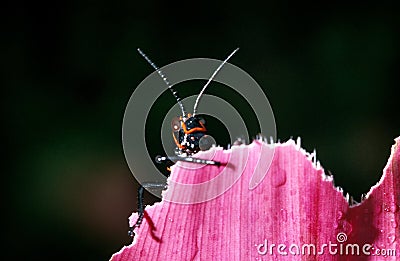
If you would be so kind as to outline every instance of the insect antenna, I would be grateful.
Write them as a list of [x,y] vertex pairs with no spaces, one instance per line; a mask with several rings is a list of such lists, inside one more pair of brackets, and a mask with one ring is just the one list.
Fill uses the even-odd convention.
[[219,66],[214,72],[209,79],[202,89],[197,98],[195,102],[195,104],[193,110],[193,116],[195,116],[197,111],[198,104],[205,90],[221,69],[226,62],[240,49],[238,48],[236,48]]
[[180,107],[182,114],[185,119],[186,115],[186,112],[179,96],[178,97],[178,92],[172,88],[172,85],[171,85],[166,77],[161,70],[161,69],[156,66],[140,48],[137,49],[137,50],[142,56],[156,71],[165,83],[170,91],[171,91],[176,100]]

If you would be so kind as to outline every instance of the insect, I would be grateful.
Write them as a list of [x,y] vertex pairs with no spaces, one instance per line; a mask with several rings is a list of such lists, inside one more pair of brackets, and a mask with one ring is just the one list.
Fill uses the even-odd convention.
[[[206,89],[224,65],[240,48],[237,48],[217,67],[200,92],[195,102],[193,109],[193,114],[187,113],[176,90],[174,90],[166,77],[160,69],[138,48],[138,51],[148,63],[152,66],[162,79],[175,98],[180,108],[182,115],[173,119],[171,124],[173,137],[176,146],[176,156],[172,156],[168,157],[164,156],[156,156],[156,163],[167,162],[172,163],[177,161],[181,161],[219,166],[222,164],[220,162],[192,157],[192,155],[202,150],[208,150],[215,142],[211,136],[207,135],[207,130],[205,124],[205,120],[197,114],[197,107]],[[153,183],[142,183],[138,189],[138,204],[137,208],[138,214],[138,218],[135,224],[129,228],[128,235],[132,237],[135,235],[134,230],[142,224],[144,216],[144,210],[145,206],[143,201],[144,189],[164,189],[167,184]]]

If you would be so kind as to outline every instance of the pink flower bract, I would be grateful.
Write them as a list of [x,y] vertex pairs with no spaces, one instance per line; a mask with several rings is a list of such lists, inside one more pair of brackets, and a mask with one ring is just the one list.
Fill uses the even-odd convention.
[[[235,154],[238,158],[230,165],[218,167],[214,166],[205,166],[195,169],[187,169],[184,164],[178,164],[173,167],[169,181],[170,185],[164,194],[165,198],[174,199],[189,198],[193,201],[197,195],[188,190],[190,186],[182,187],[174,184],[201,184],[222,174],[220,184],[229,183],[225,192],[203,202],[195,203],[174,203],[165,199],[160,202],[146,208],[145,220],[139,229],[133,243],[112,256],[112,261],[145,260],[393,260],[400,259],[399,239],[400,165],[400,138],[397,138],[381,180],[374,186],[361,203],[350,207],[341,190],[333,186],[333,177],[326,175],[315,159],[315,155],[306,153],[298,144],[291,140],[283,144],[270,145],[257,141],[249,145],[234,146],[231,150],[213,149],[209,152],[198,155],[200,157],[213,153],[213,160],[226,162]],[[254,185],[251,181],[253,177],[259,175],[255,169],[258,163],[263,163],[260,153],[263,148],[268,150],[272,145],[275,149],[273,160],[264,178]],[[200,198],[211,191],[204,188],[195,191]],[[131,225],[137,220],[137,214],[133,214],[130,219]]]

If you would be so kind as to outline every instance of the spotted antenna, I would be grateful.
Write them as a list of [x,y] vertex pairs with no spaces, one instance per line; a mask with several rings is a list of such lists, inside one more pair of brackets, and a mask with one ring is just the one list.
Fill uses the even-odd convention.
[[172,93],[180,107],[182,114],[184,118],[186,117],[186,113],[183,105],[180,98],[179,97],[177,91],[174,90],[166,77],[163,73],[160,68],[159,68],[148,58],[146,54],[144,54],[142,50],[139,47],[137,50],[143,57],[156,71],[162,79],[166,84],[168,88]]
[[197,111],[198,104],[205,90],[218,73],[224,65],[239,49],[240,48],[236,48],[219,66],[214,72],[202,89],[197,98],[193,109],[193,116],[195,116]]

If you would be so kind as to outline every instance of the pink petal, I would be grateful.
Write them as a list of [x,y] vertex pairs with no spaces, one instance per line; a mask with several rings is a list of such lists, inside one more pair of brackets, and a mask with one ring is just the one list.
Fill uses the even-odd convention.
[[[198,155],[200,157],[213,157],[214,160],[224,162],[234,159],[233,164],[223,167],[207,166],[195,169],[186,169],[194,164],[174,166],[169,181],[169,186],[162,201],[146,208],[145,220],[137,232],[134,243],[113,255],[112,260],[281,260],[382,260],[383,256],[378,256],[376,250],[385,250],[387,255],[400,254],[398,247],[399,232],[400,170],[400,137],[392,149],[392,153],[380,182],[372,188],[366,199],[360,204],[350,207],[340,190],[333,186],[331,176],[326,176],[323,170],[315,160],[315,155],[306,153],[298,144],[291,140],[283,144],[275,144],[275,152],[272,164],[264,177],[266,168],[262,165],[265,154],[271,153],[271,145],[256,141],[247,146],[236,146],[226,151],[218,149]],[[216,181],[209,189],[203,185],[210,180]],[[227,190],[222,194],[214,188],[225,186]],[[129,220],[132,225],[136,220],[137,214],[133,214]],[[395,256],[389,256],[383,260],[396,260]],[[178,201],[187,203],[172,203]]]

